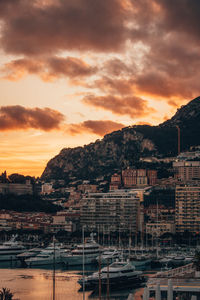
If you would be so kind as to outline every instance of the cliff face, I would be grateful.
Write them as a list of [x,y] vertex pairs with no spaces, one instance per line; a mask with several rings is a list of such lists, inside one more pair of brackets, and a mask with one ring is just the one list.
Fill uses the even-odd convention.
[[82,147],[70,148],[64,148],[59,154],[49,161],[42,175],[42,179],[62,179],[71,180],[96,178],[99,176],[112,174],[115,170],[124,168],[128,166],[134,166],[139,161],[140,157],[151,156],[173,156],[177,154],[177,130],[176,125],[180,126],[181,134],[181,149],[184,150],[193,145],[200,145],[200,96],[179,109],[175,115],[169,120],[157,126],[146,126],[148,125],[126,127],[121,130],[105,135],[103,139]]

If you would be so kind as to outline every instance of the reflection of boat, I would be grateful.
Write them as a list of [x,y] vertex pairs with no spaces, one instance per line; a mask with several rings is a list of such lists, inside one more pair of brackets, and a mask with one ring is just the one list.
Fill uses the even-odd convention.
[[52,246],[50,246],[44,249],[38,254],[36,256],[25,259],[25,264],[30,267],[33,266],[47,265],[56,263],[60,263],[62,262],[61,258],[61,254],[66,251],[57,246],[56,247]]
[[126,262],[123,261],[119,262],[115,262],[108,266],[110,267],[104,267],[100,272],[96,272],[91,275],[87,276],[85,279],[82,278],[78,280],[78,282],[82,287],[84,283],[87,289],[97,289],[99,285],[99,277],[100,275],[101,286],[102,290],[106,288],[109,281],[109,288],[112,289],[112,288],[119,289],[125,288],[130,286],[133,288],[139,287],[140,285],[146,281],[146,279],[141,271],[136,271],[134,266],[129,262]]
[[0,261],[4,261],[15,260],[17,259],[16,255],[23,252],[25,249],[25,247],[17,241],[16,242],[16,237],[18,236],[13,236],[9,241],[2,243],[4,244],[0,246]]
[[61,257],[62,257],[62,260],[67,266],[82,265],[83,261],[83,252],[84,254],[84,264],[90,264],[94,263],[97,256],[99,254],[100,248],[99,244],[98,244],[91,238],[86,241],[86,243],[78,245],[76,249],[72,250],[71,253],[63,253]]

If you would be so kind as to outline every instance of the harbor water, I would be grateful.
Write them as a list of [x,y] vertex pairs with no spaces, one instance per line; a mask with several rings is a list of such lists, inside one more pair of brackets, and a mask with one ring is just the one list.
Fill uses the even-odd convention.
[[[9,288],[14,295],[14,299],[25,300],[51,300],[53,297],[52,289],[53,291],[53,273],[51,269],[21,268],[8,268],[4,266],[2,269],[0,265],[0,288],[4,287]],[[83,299],[83,294],[77,281],[81,276],[81,270],[76,269],[72,270],[60,269],[56,269],[56,300],[79,300]],[[133,293],[137,290],[131,289],[118,289],[120,290],[110,292],[109,297],[110,300],[127,300],[129,293]],[[85,291],[85,300],[90,299],[99,299],[99,294],[91,291]],[[102,294],[101,300],[105,300],[108,299],[106,294]],[[93,270],[87,270],[87,273],[95,271]]]

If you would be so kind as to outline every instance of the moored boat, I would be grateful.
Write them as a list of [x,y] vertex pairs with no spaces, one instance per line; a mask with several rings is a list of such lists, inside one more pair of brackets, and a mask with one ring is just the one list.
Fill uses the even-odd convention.
[[62,261],[61,257],[62,253],[66,252],[63,248],[62,250],[59,246],[53,247],[55,246],[49,246],[41,251],[40,253],[33,257],[28,257],[30,258],[25,259],[25,264],[29,267],[35,266],[52,265],[55,263],[55,264],[62,263]]
[[21,253],[25,251],[25,248],[20,242],[16,241],[17,236],[13,236],[9,241],[3,243],[3,245],[0,245],[0,262],[13,260],[17,260],[17,254]]
[[106,289],[109,283],[109,288],[112,289],[119,289],[129,287],[135,288],[139,287],[146,281],[146,277],[144,276],[142,271],[136,271],[134,266],[129,262],[122,261],[120,262],[115,262],[108,266],[109,267],[104,267],[100,272],[96,272],[84,278],[79,279],[78,282],[83,288],[83,284],[84,285],[86,289],[98,289],[99,285],[99,281],[101,283],[101,287],[102,289]]
[[100,247],[93,239],[93,237],[89,239],[83,244],[77,245],[76,249],[72,250],[71,253],[63,253],[61,256],[62,261],[65,265],[70,266],[82,265],[83,261],[83,253],[84,255],[84,264],[91,264],[95,263],[95,260],[98,255],[100,251]]
[[114,249],[106,249],[108,250],[104,250],[101,254],[101,255],[98,256],[97,255],[96,260],[98,264],[100,260],[101,265],[106,264],[110,264],[118,259],[119,259],[123,256],[122,255],[118,250]]

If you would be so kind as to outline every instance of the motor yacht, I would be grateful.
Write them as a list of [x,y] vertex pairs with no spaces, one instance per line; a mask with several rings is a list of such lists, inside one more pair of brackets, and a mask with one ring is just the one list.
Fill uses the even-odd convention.
[[100,255],[96,257],[96,260],[99,264],[99,261],[102,265],[105,264],[110,264],[118,259],[122,258],[122,255],[118,250],[114,249],[106,249],[108,250],[104,250],[101,255]]
[[55,263],[55,264],[62,263],[61,255],[64,253],[66,253],[66,250],[61,248],[58,246],[48,246],[47,248],[43,249],[40,253],[33,257],[28,257],[30,258],[25,259],[25,263],[28,267],[46,265],[51,265]]
[[90,264],[95,263],[95,260],[100,251],[100,247],[93,239],[93,237],[89,239],[83,244],[78,245],[75,249],[70,252],[72,253],[62,253],[61,258],[64,264],[68,266],[82,265],[83,261],[83,254],[84,256],[84,263],[86,264]]
[[34,257],[39,254],[43,249],[44,251],[44,248],[32,248],[28,250],[26,250],[26,251],[19,254],[17,254],[17,259],[20,260],[21,263],[24,264],[26,259]]
[[101,272],[96,272],[84,278],[79,279],[78,282],[83,288],[83,284],[84,285],[86,289],[98,289],[100,281],[101,283],[101,288],[104,289],[109,285],[109,288],[112,289],[112,288],[119,289],[125,288],[129,286],[133,287],[139,287],[143,283],[146,281],[146,277],[144,277],[142,271],[136,271],[134,266],[129,262],[122,261],[120,262],[115,262],[110,265],[107,267],[102,268]]
[[12,238],[8,241],[3,243],[3,245],[0,245],[0,262],[14,260],[18,259],[17,258],[17,254],[21,253],[25,251],[25,248],[20,242],[16,241],[17,236],[12,236]]
[[139,255],[130,256],[130,260],[133,265],[136,266],[144,266],[150,264],[152,260],[152,257],[151,256],[147,254],[145,254],[141,255],[143,254]]

